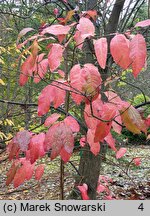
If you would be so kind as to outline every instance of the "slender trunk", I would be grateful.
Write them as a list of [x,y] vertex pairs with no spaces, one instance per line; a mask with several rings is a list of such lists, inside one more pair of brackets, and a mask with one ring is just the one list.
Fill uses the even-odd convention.
[[[86,183],[88,186],[88,195],[91,200],[95,200],[96,198],[96,192],[98,180],[100,174],[102,161],[102,155],[106,153],[105,143],[101,145],[101,150],[99,155],[95,156],[91,153],[89,148],[90,147],[86,146],[83,148],[82,155],[80,159],[79,168],[79,174],[81,175],[76,178],[75,187],[80,184]],[[111,33],[116,31],[119,19],[119,16],[124,4],[125,0],[116,0],[114,7],[107,26],[106,25],[106,29],[107,33]],[[94,63],[93,60],[93,56],[91,51],[90,53],[90,43],[87,39],[84,46],[84,51],[86,54],[86,62]],[[78,195],[79,194],[75,192],[78,188],[74,188],[74,190],[71,194],[69,198],[74,199],[79,199]],[[96,6],[96,1],[93,1],[89,0],[87,5],[90,7],[87,9],[91,9]],[[105,76],[106,80],[107,76]]]

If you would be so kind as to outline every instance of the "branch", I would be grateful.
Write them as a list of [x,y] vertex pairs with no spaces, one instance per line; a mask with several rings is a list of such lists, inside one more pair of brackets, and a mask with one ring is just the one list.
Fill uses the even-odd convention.
[[[67,117],[67,115],[73,117],[78,123],[83,130],[87,131],[87,127],[80,121],[78,119],[68,112],[67,112],[63,109],[61,107],[55,108],[52,106],[50,106],[50,108],[55,110],[61,113],[66,115]],[[1,104],[2,103],[5,103],[15,105],[21,106],[26,108],[28,107],[33,107],[31,106],[35,107],[39,106],[35,103],[28,103],[16,102],[5,100],[0,99]]]

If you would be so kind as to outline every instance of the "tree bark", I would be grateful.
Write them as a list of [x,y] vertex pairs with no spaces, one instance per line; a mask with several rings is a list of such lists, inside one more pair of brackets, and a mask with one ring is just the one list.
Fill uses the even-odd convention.
[[[90,148],[87,146],[84,147],[83,150],[79,165],[79,174],[81,175],[76,178],[75,186],[85,183],[88,185],[88,195],[91,200],[95,200],[96,198],[96,192],[98,180],[100,173],[102,161],[102,156],[104,152],[105,155],[105,150],[106,146],[105,143],[101,145],[101,150],[99,155],[98,156],[92,155],[94,154],[90,152]],[[120,14],[124,4],[125,0],[116,0],[115,4],[113,9],[107,26],[106,25],[106,30],[108,34],[109,34],[116,31],[119,19]],[[89,49],[89,45],[88,41],[87,41],[84,46],[84,51],[86,54],[86,62],[91,63],[92,63],[93,59],[92,61],[93,56]],[[95,1],[89,0],[87,6],[88,4],[88,10],[92,9],[96,5],[97,1]],[[76,199],[80,199],[79,198],[75,192],[78,188],[74,188],[74,190],[71,195],[70,198]],[[105,79],[107,78],[105,75]]]

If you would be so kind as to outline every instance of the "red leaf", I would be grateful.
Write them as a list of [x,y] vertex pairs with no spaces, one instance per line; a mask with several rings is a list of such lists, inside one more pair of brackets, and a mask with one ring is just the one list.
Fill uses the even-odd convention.
[[42,164],[38,166],[35,171],[35,178],[36,180],[40,180],[44,172],[44,165]]
[[30,143],[29,150],[30,153],[29,154],[30,157],[27,159],[30,159],[31,163],[34,163],[39,157],[43,157],[45,155],[44,146],[45,134],[43,133],[39,133],[41,134],[35,135],[33,136]]
[[89,104],[87,104],[85,105],[84,116],[87,127],[91,129],[95,129],[98,123],[99,122],[100,122],[99,120],[94,117],[98,117],[99,119],[99,112],[102,111],[103,103],[101,99],[100,98],[99,96],[97,99],[92,102],[92,113],[91,112],[91,105]]
[[85,64],[83,68],[80,68],[80,65],[76,65],[71,69],[70,76],[70,84],[72,88],[72,92],[73,91],[77,93],[72,93],[72,96],[74,100],[77,104],[80,104],[84,97],[83,98],[84,93],[87,97],[93,97],[97,94],[98,94],[100,88],[101,82],[102,81],[101,78],[100,74],[98,70],[94,65],[90,64]]
[[110,133],[104,138],[108,145],[110,146],[112,150],[117,151],[116,147],[115,146],[115,139],[113,138],[111,133]]
[[84,16],[87,15],[89,16],[90,19],[90,17],[95,21],[96,20],[97,12],[96,10],[87,10],[89,11],[85,11],[83,14]]
[[115,132],[119,134],[121,134],[122,128],[121,124],[122,126],[122,120],[120,115],[118,111],[116,111],[116,114],[115,121],[112,122],[112,127]]
[[67,162],[68,162],[72,154],[67,152],[64,147],[63,147],[60,152],[61,159],[66,163]]
[[80,128],[79,124],[78,123],[73,117],[69,116],[64,119],[64,123],[70,127],[73,133],[74,132],[79,132]]
[[147,127],[150,127],[150,115],[144,120],[146,121],[144,121]]
[[30,161],[25,158],[20,158],[20,160],[24,167],[24,170],[26,174],[26,180],[30,180],[32,177],[34,169],[34,165],[36,164],[31,164]]
[[53,114],[47,118],[44,124],[44,126],[49,127],[50,126],[58,120],[58,117],[59,119],[61,115],[57,113],[55,113]]
[[94,46],[95,52],[98,62],[101,67],[101,68],[105,69],[106,65],[107,56],[108,48],[107,39],[105,38],[101,38],[99,39],[94,41]]
[[48,55],[48,61],[50,69],[52,72],[58,68],[61,62],[64,49],[63,48],[60,44],[53,44]]
[[[40,116],[45,114],[49,111],[51,103],[56,108],[63,104],[65,100],[66,90],[65,92],[65,87],[59,83],[59,79],[58,82],[52,82],[51,85],[46,86],[42,91],[38,99],[38,115]],[[63,88],[64,88],[64,90],[60,89]]]
[[70,30],[70,26],[56,25],[52,25],[44,29],[41,33],[42,34],[46,34],[46,33],[55,35],[58,36],[56,35],[60,35],[64,34],[64,35],[68,34]]
[[16,174],[14,178],[14,182],[13,183],[15,188],[19,186],[24,183],[24,182],[26,178],[26,174],[24,168],[24,166],[22,166],[22,167],[18,169]]
[[[97,124],[96,128],[94,141],[96,142],[100,141],[104,141],[102,140],[109,134],[112,124],[112,118],[114,118],[116,114],[116,107],[115,107],[112,105],[108,103],[107,103],[103,105],[102,112],[99,114],[101,118],[104,121],[99,121],[101,122]],[[107,121],[109,122],[104,122]]]
[[48,59],[44,59],[42,60],[36,64],[36,68],[34,72],[35,76],[34,74],[34,81],[35,83],[39,83],[40,80],[44,78],[45,74],[47,73],[48,67]]
[[11,167],[7,173],[6,176],[7,176],[6,185],[8,186],[13,180],[18,168],[18,164],[15,162],[17,161],[13,162],[12,166]]
[[130,46],[130,57],[132,61],[132,65],[133,73],[134,77],[138,77],[137,76],[140,72],[144,66],[146,61],[147,52],[145,39],[144,38],[141,34],[137,34],[131,41]]
[[59,12],[58,8],[54,8],[53,12],[56,16],[57,14],[58,16]]
[[97,192],[100,193],[104,192],[106,189],[106,187],[104,185],[100,184],[97,186]]
[[137,157],[138,158],[134,158],[133,161],[136,166],[139,166],[141,163],[141,158]]
[[84,138],[83,136],[80,140],[80,146],[83,147],[85,146],[86,142],[85,136]]
[[13,141],[15,144],[19,144],[18,145],[21,150],[22,151],[26,151],[28,148],[28,146],[30,142],[31,137],[31,133],[26,130],[25,130],[18,132],[14,138]]
[[84,82],[84,80],[81,74],[81,70],[80,65],[76,65],[71,69],[70,74],[70,79],[71,83],[70,83],[73,89],[72,91],[77,93],[71,93],[72,96],[74,100],[77,104],[80,104],[83,99],[83,97],[80,92],[82,92],[82,85]]
[[143,27],[150,26],[150,19],[146,19],[148,20],[141,21],[136,24],[135,27]]
[[116,159],[118,159],[122,157],[123,157],[127,150],[126,148],[120,148],[116,153]]
[[14,137],[9,143],[7,147],[7,151],[9,152],[9,160],[11,160],[16,156],[19,154],[19,150],[20,150],[19,144],[14,142]]
[[28,180],[32,177],[33,173],[34,163],[32,166],[31,163],[28,161],[24,159],[26,158],[24,158],[23,162],[24,160],[23,164],[17,171],[14,178],[14,182],[12,183],[14,183],[14,187],[18,187],[19,185],[23,184],[25,180]]
[[90,147],[90,151],[96,156],[100,151],[100,143],[98,142],[94,142],[94,132],[96,132],[91,130],[91,129],[88,129],[87,136],[87,142],[89,143]]
[[118,34],[114,37],[113,38],[110,43],[110,50],[114,60],[116,64],[117,64],[124,69],[126,69],[130,66],[132,62],[129,55],[129,40],[122,34]]
[[81,35],[81,32],[80,31],[76,31],[75,36],[74,34],[74,39],[76,43],[76,46],[80,49],[82,49],[83,44],[84,40]]
[[22,86],[23,86],[27,83],[28,79],[28,75],[26,75],[23,73],[21,73],[19,77],[19,85]]
[[51,149],[52,149],[51,154],[51,158],[52,160],[57,157],[60,153],[63,147],[65,151],[70,154],[72,153],[74,146],[74,139],[73,134],[69,126],[64,123],[65,122],[61,122],[56,124],[52,126],[51,126],[46,134],[44,145],[45,146],[45,150],[47,151]]
[[32,61],[32,57],[31,55],[27,57],[27,58],[21,66],[21,72],[19,81],[19,85],[21,86],[25,85],[28,80],[28,77],[32,75],[33,69]]
[[63,78],[65,77],[65,72],[61,70],[58,70],[58,74]]
[[82,186],[78,186],[76,187],[80,190],[81,194],[83,200],[89,200],[89,198],[87,192],[88,188],[87,184],[84,183]]
[[88,18],[82,17],[81,17],[79,21],[79,25],[78,23],[77,28],[80,32],[83,39],[87,38],[88,37],[94,36],[95,32],[95,28],[93,24]]

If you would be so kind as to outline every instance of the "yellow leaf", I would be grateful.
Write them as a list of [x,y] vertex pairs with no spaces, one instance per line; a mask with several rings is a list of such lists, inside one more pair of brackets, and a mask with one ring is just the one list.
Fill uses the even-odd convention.
[[4,81],[1,79],[0,78],[0,83],[1,85],[5,85]]
[[125,109],[121,115],[122,120],[124,124],[128,130],[135,134],[140,134],[142,130],[146,135],[147,131],[146,126],[139,113],[133,106],[131,106],[127,109]]
[[72,17],[75,13],[75,11],[74,10],[70,10],[67,14],[66,18],[65,19],[65,24],[69,21],[70,21]]
[[1,64],[5,64],[5,63],[2,58],[0,58],[0,62]]
[[13,120],[6,119],[7,122],[9,126],[13,126],[15,124],[11,121]]
[[20,130],[18,131],[23,131],[25,129],[22,127],[18,129]]
[[0,137],[3,141],[4,138],[7,139],[7,136],[2,132],[0,132]]

